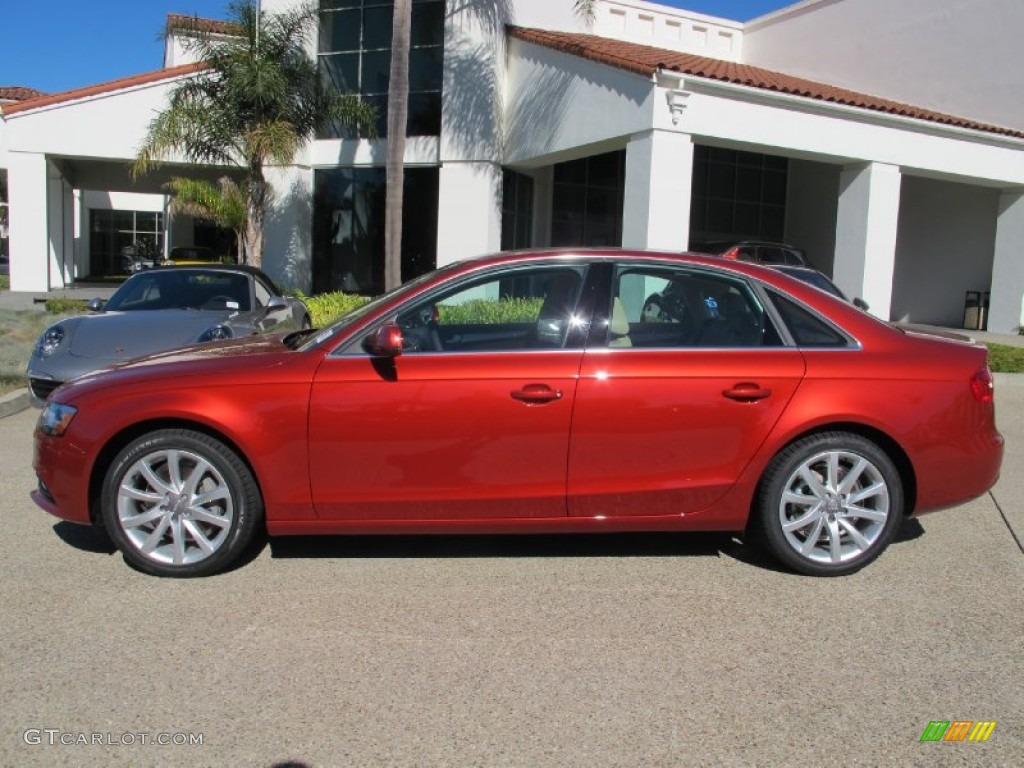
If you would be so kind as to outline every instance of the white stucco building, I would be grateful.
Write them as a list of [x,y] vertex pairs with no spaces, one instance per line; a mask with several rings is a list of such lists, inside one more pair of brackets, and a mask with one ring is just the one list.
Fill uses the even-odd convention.
[[[988,329],[1011,332],[1024,322],[1024,106],[1016,78],[1024,62],[1016,37],[1024,26],[1024,4],[1016,0],[806,0],[745,24],[636,0],[603,0],[589,30],[572,12],[572,0],[495,0],[477,3],[415,0],[404,247],[406,277],[433,266],[503,247],[597,245],[685,249],[704,240],[781,239],[801,248],[849,294],[864,297],[880,317],[957,326],[963,321],[965,290],[991,293]],[[168,43],[163,70],[5,106],[0,127],[0,170],[8,178],[11,290],[44,291],[114,269],[111,255],[125,240],[153,236],[166,247],[211,236],[191,221],[169,217],[160,186],[169,175],[197,172],[180,166],[134,181],[127,168],[152,116],[177,78],[196,76],[174,39]],[[281,282],[310,292],[340,288],[374,292],[379,286],[383,201],[383,142],[323,136],[309,145],[291,166],[271,170],[277,196],[269,221],[263,267]],[[322,2],[320,35],[311,49],[325,78],[382,104],[386,89],[379,76],[390,45],[390,0]],[[262,0],[265,11],[287,6],[294,0]]]

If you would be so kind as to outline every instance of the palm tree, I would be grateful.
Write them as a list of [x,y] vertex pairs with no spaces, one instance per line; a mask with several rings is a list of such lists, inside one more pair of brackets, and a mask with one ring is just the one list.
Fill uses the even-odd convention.
[[402,283],[401,266],[402,222],[404,199],[404,161],[407,127],[411,22],[411,0],[395,0],[394,7],[388,102],[386,174],[384,287],[387,292]]
[[168,106],[153,118],[132,169],[138,175],[173,157],[182,156],[191,163],[235,166],[241,169],[247,205],[244,239],[246,261],[259,267],[262,261],[263,223],[272,192],[263,172],[269,164],[289,165],[300,148],[334,120],[363,135],[373,134],[374,109],[354,95],[330,93],[321,83],[316,64],[305,51],[307,38],[316,28],[317,6],[307,5],[278,13],[264,13],[256,0],[232,0],[226,10],[232,34],[218,34],[198,22],[188,30],[182,44],[207,66],[195,76],[185,79],[171,89]]
[[588,26],[592,24],[595,18],[597,0],[574,0],[574,9],[577,15],[586,22]]
[[223,228],[232,230],[235,235],[237,251],[236,258],[239,264],[244,261],[244,238],[246,233],[247,215],[247,195],[245,187],[224,176],[215,184],[208,181],[175,177],[165,186],[172,195],[171,206],[172,213],[179,213],[209,220]]

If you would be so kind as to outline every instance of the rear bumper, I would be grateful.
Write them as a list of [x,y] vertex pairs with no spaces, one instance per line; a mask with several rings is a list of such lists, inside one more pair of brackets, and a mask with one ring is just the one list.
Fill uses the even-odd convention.
[[950,507],[969,501],[986,493],[993,487],[999,478],[1004,452],[1004,438],[994,429],[987,433],[975,434],[955,443],[936,445],[929,449],[927,459],[919,464],[918,483],[918,495],[917,504],[913,514],[917,515]]

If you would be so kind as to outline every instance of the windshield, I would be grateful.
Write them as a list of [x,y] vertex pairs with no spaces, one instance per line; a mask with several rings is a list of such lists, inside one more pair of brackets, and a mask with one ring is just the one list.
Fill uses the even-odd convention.
[[115,292],[104,308],[109,311],[129,311],[183,309],[192,309],[214,311],[247,311],[251,310],[249,279],[245,274],[223,271],[169,269],[145,271],[130,278]]
[[416,278],[392,290],[373,299],[368,303],[357,308],[341,316],[318,332],[305,339],[298,349],[302,351],[315,347],[331,338],[361,318],[366,316],[377,310],[380,306],[401,295],[414,291],[424,283],[434,279],[455,268],[458,264],[451,264]]

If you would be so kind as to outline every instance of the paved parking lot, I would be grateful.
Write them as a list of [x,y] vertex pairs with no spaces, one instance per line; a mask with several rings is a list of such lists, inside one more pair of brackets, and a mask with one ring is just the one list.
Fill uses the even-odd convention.
[[[1018,540],[1024,529],[1024,377],[1000,377],[996,390],[1000,424],[1009,441],[1004,476],[993,495],[906,525],[900,541],[869,569],[845,579],[815,580],[780,572],[725,536],[349,538],[278,540],[242,568],[216,578],[184,582],[151,578],[130,570],[99,534],[50,519],[31,504],[30,440],[35,411],[0,419],[2,608],[0,628],[0,764],[14,766],[272,766],[365,766],[1024,765],[1024,557]],[[933,721],[997,721],[987,743],[920,743],[925,728]]]

